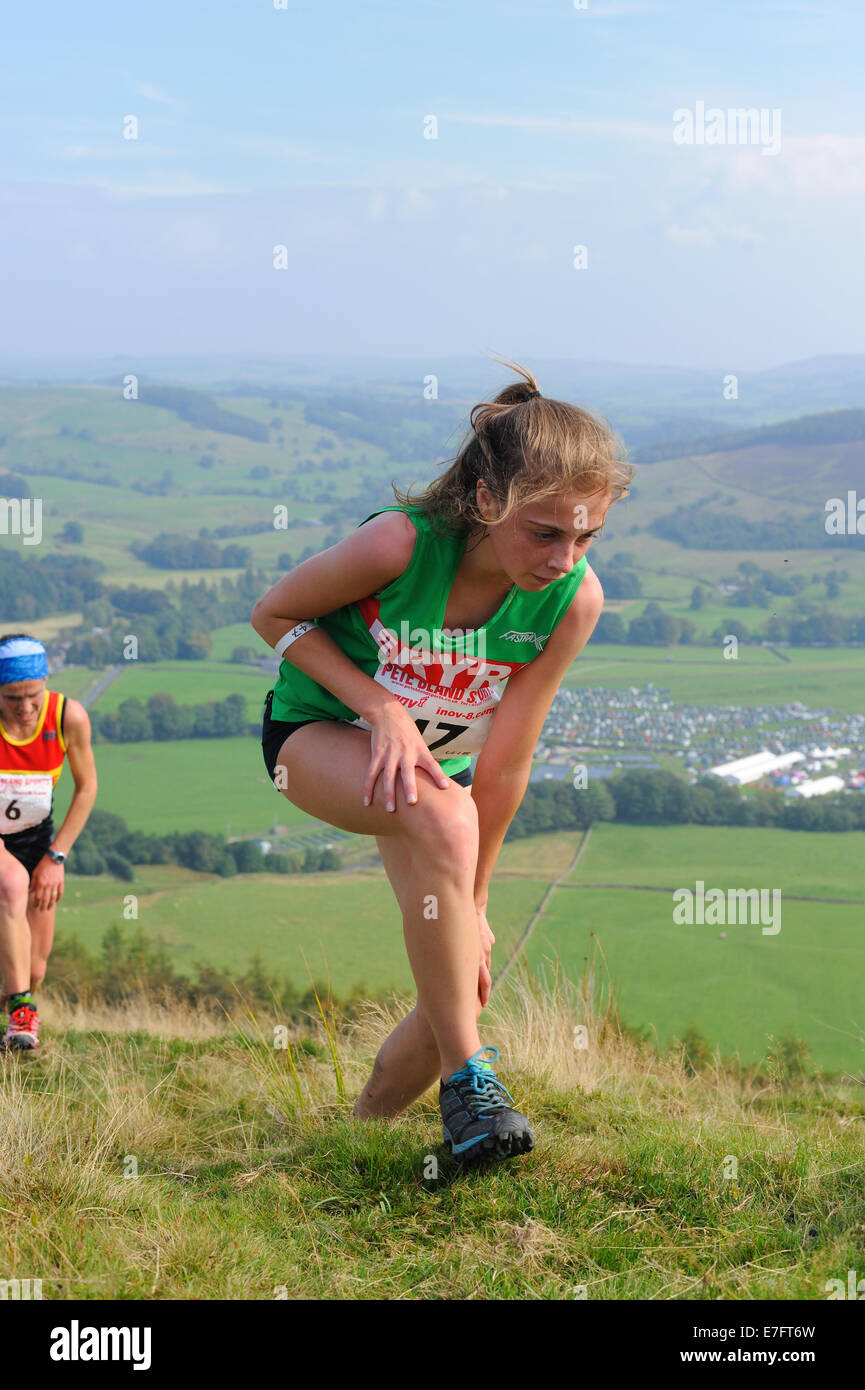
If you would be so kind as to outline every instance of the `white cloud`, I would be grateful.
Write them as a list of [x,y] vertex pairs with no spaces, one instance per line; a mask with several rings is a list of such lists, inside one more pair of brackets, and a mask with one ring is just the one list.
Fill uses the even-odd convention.
[[170,97],[159,89],[149,84],[139,82],[136,86],[136,91],[146,99],[168,105],[174,105],[174,99]]
[[[116,142],[109,146],[92,146],[75,144],[66,146],[59,151],[59,158],[75,160],[113,160],[128,159],[131,152],[138,153],[136,142],[125,141],[119,135]],[[176,153],[172,149],[148,144],[144,152],[148,158],[153,156],[168,157]]]
[[188,197],[234,193],[235,189],[180,171],[164,171],[154,170],[148,183],[122,184],[115,180],[97,179],[81,180],[82,185],[100,189],[111,197],[119,199],[130,199]]
[[779,154],[769,157],[748,149],[737,150],[728,165],[727,182],[733,192],[751,192],[761,186],[774,195],[786,194],[798,198],[833,197],[859,199],[865,197],[865,136],[847,136],[833,133],[797,136],[784,136]]
[[642,140],[672,144],[672,127],[670,122],[655,122],[601,117],[595,118],[577,117],[565,114],[550,116],[518,115],[506,113],[452,114],[442,113],[439,118],[442,123],[518,128],[530,131],[534,130],[564,135],[583,135],[587,134],[625,138],[631,140]]
[[710,228],[706,227],[698,228],[689,228],[672,225],[666,231],[667,239],[683,246],[696,246],[707,248],[714,245],[714,235]]
[[588,16],[603,19],[644,15],[653,15],[669,13],[669,7],[654,0],[588,0],[588,5],[585,12]]
[[282,158],[307,162],[322,163],[333,163],[333,155],[319,152],[305,146],[296,145],[277,136],[253,136],[224,133],[221,137],[223,144],[227,147],[266,155],[271,158]]

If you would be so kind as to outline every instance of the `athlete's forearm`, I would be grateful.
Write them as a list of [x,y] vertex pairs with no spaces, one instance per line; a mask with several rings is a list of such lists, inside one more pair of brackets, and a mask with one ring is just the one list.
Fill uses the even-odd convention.
[[483,767],[481,753],[471,787],[471,794],[476,803],[479,822],[479,846],[474,891],[476,906],[486,906],[490,881],[507,830],[523,798],[530,776],[530,768],[498,772]]
[[89,784],[76,788],[66,815],[60,828],[52,840],[52,846],[61,852],[67,854],[80,834],[89,817],[96,799],[98,786]]
[[[323,686],[368,722],[384,705],[393,703],[394,697],[382,686],[361,670],[322,628],[315,627],[291,643],[282,657]],[[260,609],[258,603],[253,610],[252,625],[269,645],[275,646],[278,640],[303,620],[299,618],[285,618]]]

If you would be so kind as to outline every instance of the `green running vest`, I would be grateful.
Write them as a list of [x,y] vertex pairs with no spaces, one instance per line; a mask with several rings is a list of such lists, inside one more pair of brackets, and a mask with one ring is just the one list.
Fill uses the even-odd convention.
[[[513,585],[499,609],[481,629],[441,631],[449,593],[467,542],[467,534],[443,535],[433,529],[428,516],[417,508],[391,505],[370,514],[360,525],[386,510],[404,510],[418,529],[412,556],[405,571],[379,592],[318,617],[316,621],[359,668],[390,691],[412,715],[428,747],[447,775],[466,769],[484,745],[506,679],[535,658],[570,604],[586,572],[587,560],[584,555],[569,573],[537,592],[526,592]],[[271,715],[274,720],[338,719],[369,731],[369,724],[331,692],[283,658],[274,687]]]

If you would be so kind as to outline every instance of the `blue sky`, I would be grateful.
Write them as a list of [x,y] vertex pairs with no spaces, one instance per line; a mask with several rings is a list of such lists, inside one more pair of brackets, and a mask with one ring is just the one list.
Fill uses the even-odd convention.
[[[861,70],[865,22],[861,5],[765,0],[717,5],[705,0],[599,0],[578,11],[571,0],[477,0],[348,4],[309,0],[152,0],[141,6],[47,1],[7,18],[3,50],[0,251],[7,266],[2,357],[171,353],[429,356],[503,353],[525,360],[540,356],[742,370],[826,353],[865,352],[861,257],[865,205],[865,135]],[[676,144],[672,113],[711,106],[780,112],[781,146],[776,154],[743,144]],[[123,140],[123,118],[137,117],[138,139]],[[275,245],[287,246],[288,269],[273,269]],[[574,246],[587,247],[587,269],[573,269]],[[424,117],[438,120],[438,139],[424,139]]]

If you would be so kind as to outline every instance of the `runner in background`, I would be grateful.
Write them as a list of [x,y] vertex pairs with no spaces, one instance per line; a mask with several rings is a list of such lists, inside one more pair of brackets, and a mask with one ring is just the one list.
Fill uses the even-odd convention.
[[[64,889],[64,866],[69,850],[86,823],[97,794],[97,778],[90,741],[90,721],[82,704],[45,687],[49,669],[44,644],[22,632],[0,636],[0,965],[10,1018],[1,1044],[7,1049],[35,1049],[38,1045],[39,1020],[34,993],[42,983],[53,941],[55,909]],[[76,788],[67,814],[56,836],[52,819],[53,791],[67,755]]]
[[297,566],[255,605],[251,623],[282,659],[276,684],[266,697],[262,739],[265,764],[276,786],[294,805],[337,828],[374,835],[401,909],[408,956],[418,991],[418,1003],[384,1043],[353,1113],[360,1118],[397,1114],[438,1080],[444,1141],[460,1160],[521,1154],[534,1145],[531,1127],[494,1071],[477,1034],[479,1014],[489,998],[492,933],[486,915],[490,879],[507,829],[524,795],[538,738],[558,686],[595,627],[604,598],[585,554],[613,502],[626,493],[631,471],[611,430],[575,405],[543,398],[531,374],[516,365],[522,379],[471,411],[472,432],[451,467],[415,500],[396,492],[399,505],[374,512],[343,540]]

